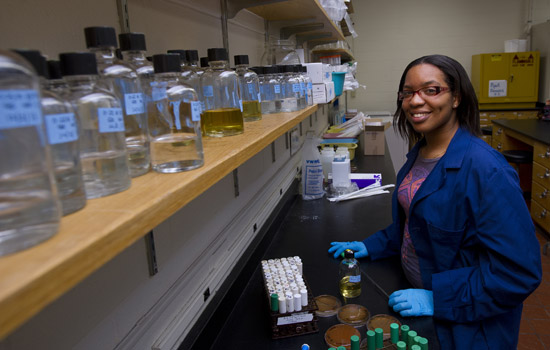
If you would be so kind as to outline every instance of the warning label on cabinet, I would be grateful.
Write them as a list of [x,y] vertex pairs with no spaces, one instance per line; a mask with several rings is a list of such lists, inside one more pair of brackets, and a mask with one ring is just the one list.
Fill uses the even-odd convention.
[[512,59],[511,67],[516,67],[533,66],[534,64],[534,57],[532,54],[526,55],[516,54]]

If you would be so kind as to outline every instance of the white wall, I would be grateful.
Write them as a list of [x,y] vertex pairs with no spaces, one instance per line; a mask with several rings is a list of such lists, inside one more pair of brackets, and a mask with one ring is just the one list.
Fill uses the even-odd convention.
[[[471,56],[479,53],[502,52],[504,48],[504,41],[508,39],[525,38],[524,32],[527,16],[527,0],[467,0],[457,1],[423,0],[410,1],[396,0],[362,0],[353,2],[355,29],[359,35],[352,43],[355,57],[358,62],[357,78],[360,83],[366,85],[366,90],[358,89],[355,96],[348,99],[349,108],[356,108],[363,111],[395,111],[396,94],[400,77],[407,64],[418,57],[431,54],[443,54],[454,58],[462,64],[469,74],[471,69]],[[537,0],[543,3],[549,1]]]

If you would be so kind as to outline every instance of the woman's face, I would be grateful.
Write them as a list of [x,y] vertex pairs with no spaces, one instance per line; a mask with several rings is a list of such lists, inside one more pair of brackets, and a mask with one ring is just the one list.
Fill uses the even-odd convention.
[[457,129],[457,125],[456,108],[460,101],[453,95],[444,79],[444,73],[438,68],[430,64],[420,64],[411,68],[407,73],[403,89],[403,91],[410,92],[429,87],[434,87],[434,89],[424,89],[402,99],[402,108],[405,113],[407,119],[416,131],[427,136],[434,135]]

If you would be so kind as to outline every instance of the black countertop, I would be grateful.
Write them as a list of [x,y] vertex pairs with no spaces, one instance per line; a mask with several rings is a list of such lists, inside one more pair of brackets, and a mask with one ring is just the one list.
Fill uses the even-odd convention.
[[508,128],[517,132],[525,136],[545,144],[550,144],[550,121],[546,121],[535,119],[498,119],[491,122],[501,126]]
[[[295,256],[300,256],[303,262],[303,274],[314,296],[327,294],[342,298],[339,294],[338,277],[340,259],[334,259],[327,251],[332,241],[350,241],[363,239],[391,223],[391,194],[383,194],[375,196],[336,203],[332,203],[325,199],[306,201],[296,196],[286,215],[278,227],[270,243],[261,255],[261,259],[268,259]],[[331,326],[339,323],[336,316],[318,319],[319,332],[287,338],[272,340],[270,330],[270,319],[268,302],[264,289],[260,265],[257,261],[249,280],[242,285],[233,287],[241,288],[235,306],[223,320],[212,320],[205,330],[210,326],[208,337],[201,336],[199,344],[195,343],[193,348],[230,349],[270,349],[279,350],[300,349],[301,345],[306,343],[316,350],[329,348],[324,339],[325,331]],[[360,259],[362,274],[362,295],[348,302],[365,306],[371,315],[388,314],[398,318],[402,324],[407,324],[421,336],[429,339],[430,349],[440,349],[436,336],[431,317],[403,318],[388,307],[387,298],[364,274],[368,274],[388,295],[397,289],[411,288],[402,271],[399,258],[372,261],[368,259]],[[382,173],[382,185],[395,184],[395,175],[389,153],[386,147],[386,156],[361,156],[359,151],[352,164],[362,173]],[[359,328],[362,338],[366,336],[366,326]],[[213,324],[221,325],[218,331],[212,335]]]

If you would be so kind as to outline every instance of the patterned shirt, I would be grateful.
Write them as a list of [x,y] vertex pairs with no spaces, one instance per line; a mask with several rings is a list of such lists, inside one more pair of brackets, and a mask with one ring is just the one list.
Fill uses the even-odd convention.
[[398,192],[398,200],[406,215],[403,238],[401,249],[401,259],[402,267],[407,278],[414,288],[423,288],[418,258],[409,233],[408,222],[409,224],[409,208],[414,196],[425,180],[438,162],[440,158],[426,159],[418,155],[417,159],[399,187]]

